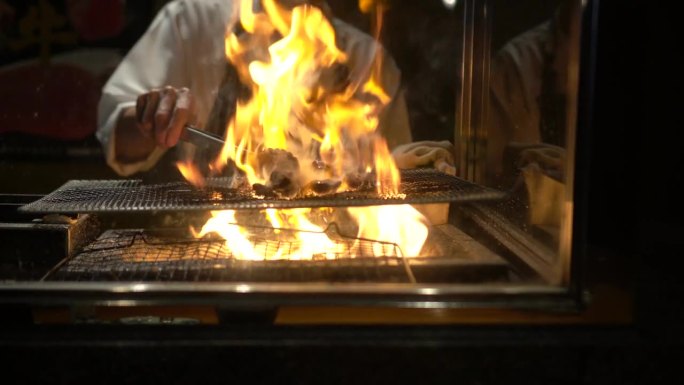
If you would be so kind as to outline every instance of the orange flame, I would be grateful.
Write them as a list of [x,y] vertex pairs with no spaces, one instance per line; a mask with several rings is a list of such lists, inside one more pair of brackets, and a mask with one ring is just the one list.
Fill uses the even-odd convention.
[[177,162],[176,165],[179,170],[185,179],[189,181],[193,185],[197,187],[204,187],[206,183],[205,179],[201,173],[198,169],[193,163],[189,162]]
[[[253,96],[249,101],[238,103],[234,118],[227,127],[226,145],[215,167],[220,170],[231,158],[246,175],[250,183],[263,183],[269,176],[261,174],[256,157],[250,154],[265,149],[281,149],[289,151],[299,160],[304,184],[321,179],[343,180],[346,174],[360,169],[375,168],[378,162],[363,156],[358,144],[363,138],[376,133],[378,126],[378,112],[391,100],[383,90],[377,77],[370,74],[366,84],[342,84],[343,89],[339,89],[339,72],[348,61],[347,54],[337,47],[335,30],[319,8],[308,5],[299,6],[290,11],[284,9],[272,0],[264,1],[265,14],[254,14],[251,9],[251,1],[244,0],[240,14],[243,27],[250,35],[229,34],[226,38],[226,56],[235,66],[246,84],[251,87]],[[312,166],[319,156],[329,166],[326,173]],[[394,163],[390,151],[377,151],[383,163]],[[363,102],[359,92],[375,95],[378,100],[373,102]],[[275,30],[284,36],[271,44],[269,40]],[[269,41],[267,49],[259,47]],[[383,142],[379,146],[388,146]]]
[[[343,253],[349,257],[369,256],[367,250],[363,251],[358,242],[354,243],[333,241],[325,232],[323,228],[313,223],[308,217],[311,213],[311,209],[300,209],[278,210],[270,209],[264,214],[275,231],[276,237],[269,242],[253,235],[247,226],[239,225],[235,210],[213,211],[212,216],[199,232],[191,229],[195,237],[200,238],[210,233],[216,233],[226,240],[225,245],[235,259],[252,260],[275,260],[284,259],[293,260],[332,259]],[[418,257],[428,235],[428,221],[415,209],[409,205],[388,206],[352,207],[346,209],[350,215],[358,224],[358,232],[357,237],[375,241],[371,250],[374,256],[394,255],[392,250],[387,249],[387,243],[397,245],[400,257]],[[283,230],[297,230],[288,237],[282,235]]]
[[[319,8],[304,4],[288,11],[272,0],[262,0],[264,12],[253,13],[251,0],[242,0],[239,14],[244,34],[229,33],[225,39],[225,57],[235,66],[243,84],[251,88],[252,98],[237,103],[235,115],[226,127],[225,146],[210,169],[221,170],[232,162],[246,177],[250,184],[266,184],[270,176],[259,162],[258,154],[265,149],[284,149],[297,158],[303,185],[322,179],[344,182],[346,175],[375,172],[377,192],[383,196],[399,197],[400,175],[386,141],[378,133],[379,113],[392,99],[382,87],[382,51],[378,44],[373,64],[363,80],[343,78],[348,60],[347,54],[337,47],[335,29]],[[200,237],[214,232],[226,239],[226,245],[236,258],[249,260],[335,258],[342,245],[328,237],[322,228],[311,220],[311,209],[266,210],[263,217],[276,229],[298,229],[286,247],[270,248],[252,240],[249,229],[237,223],[236,212],[232,210],[213,212],[212,217],[195,236]],[[359,237],[397,244],[405,256],[418,256],[427,237],[427,220],[410,205],[352,208],[347,211],[357,224]],[[191,182],[198,181],[197,174],[187,165],[180,165]],[[375,23],[377,40],[382,26],[382,13],[378,7]],[[313,166],[321,161],[328,167],[322,168]],[[284,231],[276,230],[276,236],[284,236]],[[340,183],[340,189],[348,188],[345,183]],[[374,250],[376,254],[383,255],[382,250]],[[273,36],[282,36],[274,42]]]
[[[352,207],[347,209],[359,225],[359,237],[398,245],[404,257],[414,257],[419,256],[428,235],[427,219],[410,205],[390,205],[386,206]],[[381,245],[375,245],[374,254],[379,255],[382,251],[377,249]]]
[[200,238],[212,232],[218,234],[226,240],[226,246],[231,252],[234,258],[248,260],[276,260],[280,259],[299,260],[310,260],[318,257],[333,259],[343,251],[344,245],[334,242],[325,234],[324,230],[307,219],[310,209],[295,209],[291,210],[266,210],[266,216],[278,235],[282,232],[277,229],[297,229],[292,238],[283,238],[284,242],[277,242],[277,238],[271,243],[264,241],[254,241],[251,233],[247,228],[238,224],[235,210],[216,211],[212,212],[212,216],[199,232],[191,229],[195,237]]
[[385,140],[378,137],[374,142],[375,165],[376,175],[376,187],[378,194],[382,195],[395,197],[399,195],[400,175],[399,169],[394,162],[387,162],[386,159],[388,158],[392,159]]

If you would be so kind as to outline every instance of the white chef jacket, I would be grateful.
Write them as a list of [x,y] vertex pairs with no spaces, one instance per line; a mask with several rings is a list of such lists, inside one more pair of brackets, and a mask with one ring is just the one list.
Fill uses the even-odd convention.
[[[103,146],[107,162],[119,175],[126,176],[142,171],[150,170],[159,160],[166,150],[158,146],[145,160],[134,163],[120,163],[115,157],[115,126],[122,110],[135,105],[137,97],[155,88],[168,85],[179,88],[186,87],[193,91],[197,105],[197,125],[202,128],[207,121],[226,69],[224,41],[226,33],[238,21],[239,7],[234,0],[176,0],[168,3],[158,14],[146,32],[130,51],[105,85],[98,109],[98,124],[97,137]],[[369,78],[373,59],[378,49],[383,51],[382,85],[393,100],[380,115],[380,130],[387,140],[391,148],[411,141],[407,110],[400,86],[400,72],[395,63],[370,36],[335,18],[333,22],[336,31],[339,48],[348,54],[352,82]],[[191,146],[180,142],[176,151],[185,152]]]

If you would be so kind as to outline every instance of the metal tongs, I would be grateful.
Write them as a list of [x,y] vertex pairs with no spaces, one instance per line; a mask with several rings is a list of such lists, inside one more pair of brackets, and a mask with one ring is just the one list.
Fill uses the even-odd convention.
[[225,140],[219,136],[199,129],[190,125],[185,125],[181,133],[180,140],[193,144],[199,148],[211,151],[220,152],[225,144]]

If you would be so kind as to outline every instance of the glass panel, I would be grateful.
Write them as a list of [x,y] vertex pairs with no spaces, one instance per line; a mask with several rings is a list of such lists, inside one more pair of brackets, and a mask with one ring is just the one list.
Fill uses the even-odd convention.
[[[438,284],[448,291],[468,286],[470,294],[520,285],[548,288],[568,283],[579,49],[580,0],[433,0],[121,1],[0,1],[2,37],[0,47],[0,172],[2,176],[0,234],[15,249],[0,266],[0,280],[110,281],[125,277],[159,282],[197,280],[230,281],[229,277],[255,277],[253,284],[268,282],[307,284],[334,282],[343,285],[392,283],[373,292],[433,293],[422,286]],[[202,196],[204,210],[239,189],[255,200],[309,198],[315,211],[292,204],[298,211],[150,212],[151,203],[136,205],[143,189],[119,179],[139,179],[150,186],[150,201],[171,201],[190,208]],[[91,215],[43,215],[15,210],[75,179],[78,189],[64,193]],[[407,199],[417,204],[363,209],[320,204],[323,199],[366,197],[374,203]],[[428,181],[399,184],[399,175],[427,175]],[[126,207],[125,213],[97,212],[111,206]],[[442,174],[421,170],[399,173],[399,169],[436,168]],[[459,199],[430,200],[429,191],[435,196],[454,196]],[[97,186],[124,186],[115,192]],[[174,230],[162,236],[150,230]],[[39,247],[29,239],[45,239]],[[206,250],[220,250],[210,259]],[[411,183],[410,195],[400,190]]]
[[468,167],[461,167],[464,174],[483,184],[508,192],[509,198],[497,203],[484,205],[478,209],[501,215],[496,220],[514,228],[506,231],[511,244],[518,244],[523,248],[514,254],[549,281],[559,283],[567,277],[566,265],[569,254],[567,239],[571,222],[572,192],[576,111],[580,2],[575,0],[542,1],[530,0],[516,2],[492,1],[467,3],[473,8],[471,22],[475,35],[472,44],[474,54],[469,64],[475,73],[483,77],[474,79],[472,88],[462,96],[472,104],[471,109],[460,114],[473,114],[464,123],[456,142],[465,143],[462,158]]

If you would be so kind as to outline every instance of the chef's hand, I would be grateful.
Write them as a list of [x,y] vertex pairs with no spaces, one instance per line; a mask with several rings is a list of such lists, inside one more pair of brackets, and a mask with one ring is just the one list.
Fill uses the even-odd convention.
[[194,119],[195,113],[195,100],[190,90],[186,88],[176,88],[167,86],[160,89],[155,89],[138,97],[136,105],[136,119],[138,128],[144,136],[153,138],[158,146],[169,148],[174,146],[178,143],[183,127]]
[[564,148],[544,143],[518,143],[514,142],[507,145],[508,158],[512,163],[512,167],[516,169],[517,179],[513,187],[513,191],[524,186],[528,204],[528,219],[530,224],[559,227],[562,221],[563,215],[563,202],[565,194],[564,173],[566,158],[566,153]]
[[419,141],[398,146],[391,152],[399,169],[410,169],[424,166],[433,167],[438,170],[451,175],[456,175],[456,170],[454,160],[454,146],[448,141]]
[[564,148],[546,143],[517,143],[515,142],[508,145],[506,151],[511,152],[517,169],[523,169],[529,165],[536,164],[543,173],[561,182],[564,178],[564,173],[566,154]]

